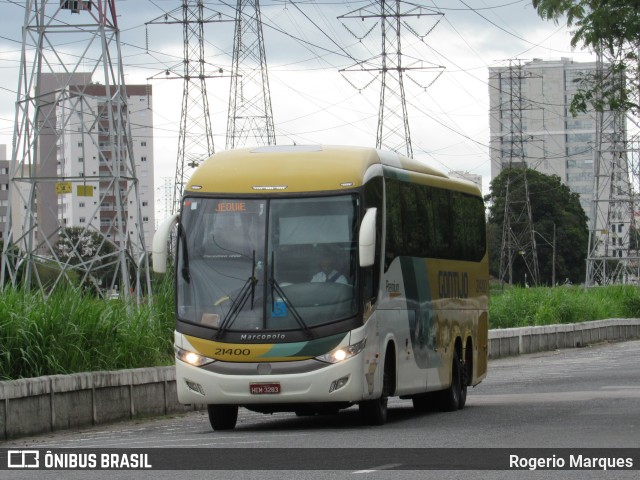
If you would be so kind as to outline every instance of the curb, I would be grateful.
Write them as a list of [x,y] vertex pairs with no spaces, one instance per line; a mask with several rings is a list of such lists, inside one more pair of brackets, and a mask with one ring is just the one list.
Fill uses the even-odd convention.
[[[178,402],[176,390],[175,368],[171,366],[125,370],[92,372],[38,377],[0,382],[0,440],[4,440],[68,429],[85,427],[142,417],[150,417],[202,409],[204,405],[183,405]],[[489,330],[488,354],[490,359],[564,348],[574,348],[604,341],[616,341],[640,338],[640,319],[610,319],[574,324]]]

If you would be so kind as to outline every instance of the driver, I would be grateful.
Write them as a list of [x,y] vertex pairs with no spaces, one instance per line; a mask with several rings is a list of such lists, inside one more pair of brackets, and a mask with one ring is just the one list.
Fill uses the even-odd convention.
[[336,259],[330,256],[329,252],[325,252],[319,263],[320,271],[312,277],[311,282],[330,282],[348,284],[347,278],[336,269]]

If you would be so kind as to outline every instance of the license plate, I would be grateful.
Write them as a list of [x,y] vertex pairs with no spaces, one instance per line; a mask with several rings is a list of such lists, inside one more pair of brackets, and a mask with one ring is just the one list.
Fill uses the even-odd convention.
[[250,393],[255,395],[264,394],[279,394],[281,390],[280,383],[260,383],[258,384],[250,384]]

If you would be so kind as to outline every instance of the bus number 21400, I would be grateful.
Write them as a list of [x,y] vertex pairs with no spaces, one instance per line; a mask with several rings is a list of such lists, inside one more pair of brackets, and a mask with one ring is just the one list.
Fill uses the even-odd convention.
[[216,356],[249,356],[251,353],[250,349],[242,349],[220,348],[216,348],[214,354]]

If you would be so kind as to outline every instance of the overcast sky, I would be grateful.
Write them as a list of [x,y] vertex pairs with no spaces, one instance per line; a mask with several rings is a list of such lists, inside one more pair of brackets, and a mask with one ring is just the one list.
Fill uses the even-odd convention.
[[[487,192],[490,179],[488,88],[488,67],[506,64],[509,59],[529,60],[536,58],[553,61],[567,56],[577,61],[591,61],[594,57],[588,52],[571,49],[567,27],[539,19],[529,0],[438,0],[414,2],[445,14],[409,19],[403,29],[402,50],[408,62],[418,59],[444,69],[433,84],[424,89],[435,77],[433,72],[413,72],[405,84],[414,157],[430,164],[443,171],[466,170],[483,176],[483,191]],[[302,144],[315,143],[375,146],[380,85],[377,79],[364,88],[372,80],[362,73],[340,72],[360,61],[380,55],[381,33],[377,20],[339,19],[344,14],[373,3],[369,1],[342,2],[330,0],[261,0],[261,8],[277,144]],[[127,84],[152,84],[155,136],[156,183],[175,172],[182,91],[182,80],[148,79],[179,63],[182,53],[182,29],[180,25],[149,25],[144,24],[182,5],[181,0],[120,0],[117,4]],[[0,143],[11,144],[14,119],[25,1],[0,0]],[[214,23],[205,25],[206,60],[212,70],[230,70],[233,41],[233,23]],[[207,80],[216,152],[224,148],[230,80],[226,77]],[[209,14],[216,10],[233,17],[236,1],[205,1]]]

